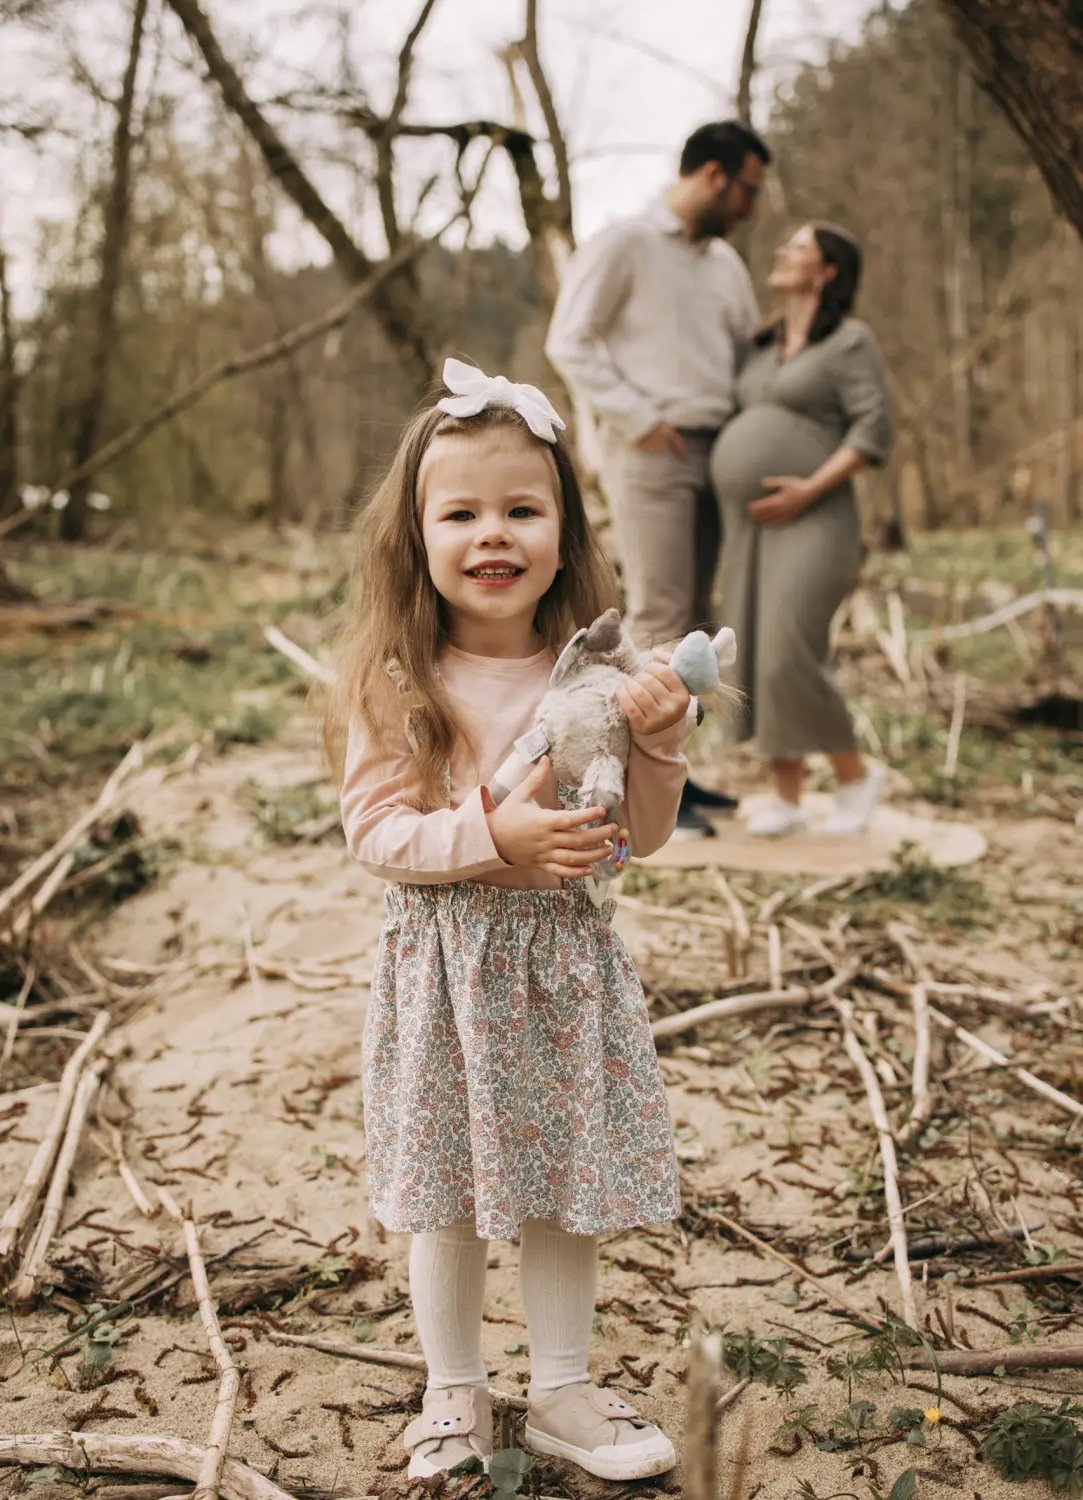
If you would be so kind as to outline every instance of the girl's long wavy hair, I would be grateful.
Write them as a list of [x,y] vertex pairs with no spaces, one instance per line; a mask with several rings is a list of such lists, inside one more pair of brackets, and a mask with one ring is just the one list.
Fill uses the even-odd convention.
[[[328,690],[323,719],[324,745],[337,779],[341,781],[346,735],[351,720],[358,717],[378,752],[386,747],[389,700],[400,723],[409,719],[415,764],[414,799],[423,811],[446,804],[446,768],[456,741],[468,732],[458,719],[437,671],[438,655],[450,637],[447,610],[430,577],[423,537],[418,477],[425,454],[436,435],[469,435],[504,427],[515,441],[539,442],[513,408],[492,405],[470,418],[453,418],[435,407],[422,411],[407,424],[391,466],[361,512],[355,527],[355,554],[351,580],[336,631],[336,684]],[[616,602],[616,581],[590,526],[569,446],[558,436],[555,444],[541,444],[554,460],[560,492],[562,567],[536,608],[535,627],[548,646],[557,652],[570,636]]]

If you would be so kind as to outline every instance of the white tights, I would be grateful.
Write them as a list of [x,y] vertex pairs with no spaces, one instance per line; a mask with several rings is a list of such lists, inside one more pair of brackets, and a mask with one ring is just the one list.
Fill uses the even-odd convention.
[[[597,1286],[597,1238],[569,1234],[552,1220],[527,1220],[521,1225],[520,1284],[529,1337],[532,1393],[538,1394],[587,1379],[588,1352]],[[430,1388],[487,1384],[487,1373],[480,1349],[487,1258],[490,1242],[478,1238],[473,1219],[413,1237],[410,1258],[410,1287],[417,1328],[428,1366]]]

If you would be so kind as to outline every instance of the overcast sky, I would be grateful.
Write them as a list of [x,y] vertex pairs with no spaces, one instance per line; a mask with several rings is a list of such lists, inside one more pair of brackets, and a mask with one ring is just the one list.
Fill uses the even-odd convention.
[[[731,113],[748,0],[539,0],[543,56],[572,152],[577,236],[583,239],[620,214],[633,212],[672,178],[679,144],[696,124]],[[11,259],[18,306],[32,307],[36,288],[35,248],[43,219],[64,220],[73,212],[71,187],[86,140],[108,139],[108,116],[82,101],[70,82],[69,54],[74,49],[109,93],[118,93],[130,7],[126,0],[66,0],[62,25],[47,33],[0,30],[0,122],[50,108],[73,127],[71,136],[38,150],[0,133],[0,235]],[[495,54],[521,31],[522,0],[439,0],[417,53],[408,117],[417,120],[510,119],[512,111],[507,77]],[[316,80],[332,85],[338,80],[339,46],[328,0],[204,0],[227,54],[237,61],[256,98]],[[855,38],[872,0],[765,0],[759,52],[763,68],[756,103],[756,124],[766,125],[771,95],[800,61],[816,61],[832,40]],[[391,95],[395,56],[417,12],[418,0],[362,0],[356,4],[351,59],[376,108],[385,108]],[[377,222],[357,201],[356,180],[342,170],[311,159],[325,145],[349,146],[348,137],[325,132],[313,121],[275,117],[288,140],[297,144],[324,191],[376,254],[381,250]],[[197,82],[179,74],[171,59],[187,55],[176,21],[151,0],[150,43],[139,80],[144,94],[151,78],[185,98],[181,127],[197,140],[208,127]],[[497,169],[477,207],[476,237],[522,243],[524,236],[510,169],[494,161]],[[284,211],[275,253],[283,263],[326,260],[323,244]],[[402,174],[407,197],[426,173],[416,151]],[[432,202],[433,219],[447,206]]]

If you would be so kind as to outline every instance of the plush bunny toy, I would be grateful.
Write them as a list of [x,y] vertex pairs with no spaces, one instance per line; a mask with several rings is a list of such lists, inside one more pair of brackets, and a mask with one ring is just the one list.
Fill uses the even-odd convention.
[[[624,798],[630,736],[629,723],[614,693],[618,684],[647,664],[652,656],[636,649],[614,608],[577,633],[562,652],[551,675],[549,689],[538,708],[533,728],[516,742],[514,753],[500,767],[488,788],[497,804],[526,777],[534,763],[547,753],[560,786],[575,788],[582,807],[604,806],[608,821],[617,815]],[[719,686],[721,669],[736,661],[736,644],[733,631],[724,627],[712,641],[703,630],[687,635],[673,651],[669,664],[694,697],[710,693]],[[622,873],[629,856],[628,833],[623,828],[613,858],[597,868],[589,889],[600,902],[605,883]]]

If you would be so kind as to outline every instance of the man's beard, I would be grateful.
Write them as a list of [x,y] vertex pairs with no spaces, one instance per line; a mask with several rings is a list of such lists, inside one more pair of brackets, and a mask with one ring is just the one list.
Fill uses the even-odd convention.
[[697,220],[700,238],[726,238],[733,228],[735,223],[733,216],[723,207],[712,207],[701,212]]

